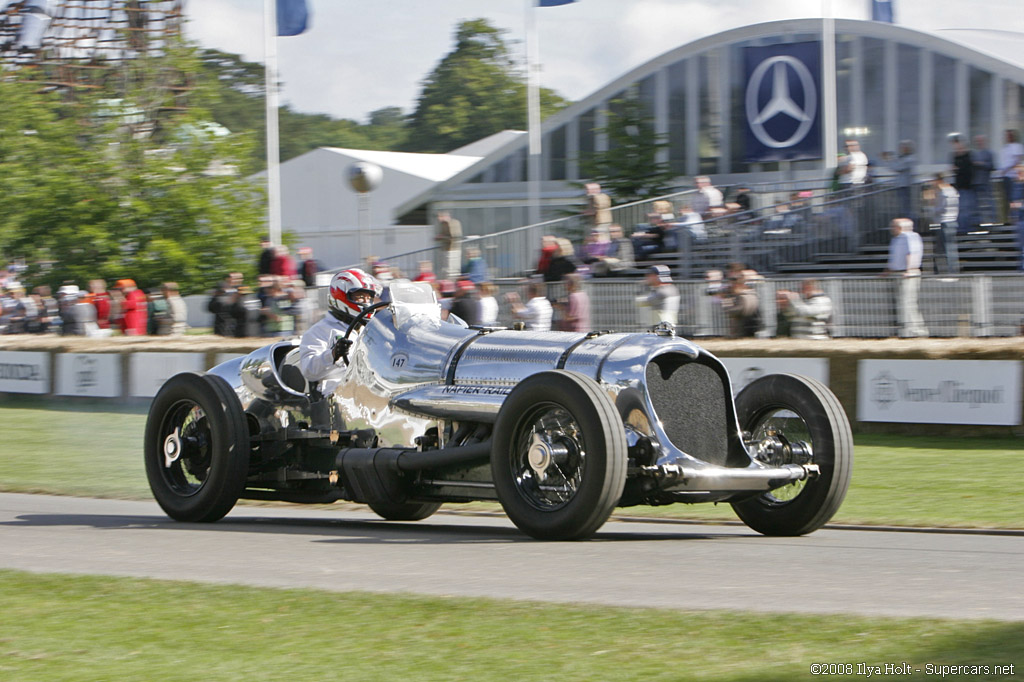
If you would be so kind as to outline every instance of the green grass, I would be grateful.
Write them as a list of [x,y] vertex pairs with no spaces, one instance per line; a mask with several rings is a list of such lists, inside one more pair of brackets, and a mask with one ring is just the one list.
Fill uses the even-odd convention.
[[1014,665],[1014,675],[949,676],[941,679],[1020,679],[1024,655],[1024,624],[711,612],[689,612],[463,599],[263,589],[145,580],[39,575],[0,570],[0,679],[22,682],[116,682],[323,681],[486,681],[704,680],[762,682],[814,679],[809,673],[811,663],[869,664],[908,663],[924,672],[926,665]]
[[[1024,440],[1011,438],[930,438],[890,435],[858,435],[851,492],[833,522],[921,526],[1024,528],[1020,486],[1024,478]],[[25,399],[0,401],[0,490],[135,499],[150,498],[141,452],[146,413],[143,408],[109,411],[85,402],[57,403]],[[625,508],[616,513],[702,520],[736,520],[730,506],[704,504]],[[497,504],[448,505],[447,509],[498,510]]]

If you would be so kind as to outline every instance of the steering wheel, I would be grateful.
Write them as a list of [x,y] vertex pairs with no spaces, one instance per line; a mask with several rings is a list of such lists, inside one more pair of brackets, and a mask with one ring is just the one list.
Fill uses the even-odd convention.
[[[382,301],[366,307],[362,309],[349,326],[342,340],[347,342],[354,329],[358,326],[366,326],[369,316],[375,311],[381,308],[388,306],[390,302]],[[348,363],[347,350],[342,356],[346,365],[350,364]]]

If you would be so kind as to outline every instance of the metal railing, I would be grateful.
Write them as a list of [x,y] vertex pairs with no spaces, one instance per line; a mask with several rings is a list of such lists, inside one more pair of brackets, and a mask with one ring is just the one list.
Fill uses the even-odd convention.
[[[1024,274],[979,275],[957,277],[923,276],[920,290],[919,306],[931,337],[1010,337],[1020,335],[1024,315]],[[839,277],[820,279],[819,284],[834,304],[830,330],[833,338],[886,338],[898,336],[897,307],[898,278],[875,276],[871,277]],[[654,322],[646,308],[637,305],[636,299],[648,291],[641,279],[592,279],[583,284],[591,303],[591,326],[593,330],[640,331],[650,328]],[[678,332],[690,338],[728,337],[729,324],[718,297],[710,295],[705,281],[676,281],[681,297]],[[799,291],[802,278],[772,278],[753,282],[752,286],[758,296],[763,326],[758,336],[767,338],[776,336],[778,325],[776,293],[781,290]],[[524,297],[525,281],[504,280],[498,283],[500,309],[499,322],[507,327],[515,321],[502,296],[514,290]],[[564,284],[548,284],[548,299],[564,299]]]

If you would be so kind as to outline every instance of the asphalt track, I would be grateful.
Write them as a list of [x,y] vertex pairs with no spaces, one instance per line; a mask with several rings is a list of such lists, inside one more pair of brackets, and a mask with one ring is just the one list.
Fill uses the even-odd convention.
[[0,567],[30,571],[99,574],[280,587],[301,587],[343,591],[397,592],[684,609],[712,609],[960,618],[1024,621],[1024,592],[1019,587],[1024,568],[1024,536],[1017,534],[898,532],[826,528],[803,538],[767,538],[740,526],[610,520],[591,542],[541,543],[520,534],[504,516],[440,513],[418,523],[386,523],[370,513],[332,508],[239,506],[217,524],[186,524],[170,521],[154,503],[0,493]]

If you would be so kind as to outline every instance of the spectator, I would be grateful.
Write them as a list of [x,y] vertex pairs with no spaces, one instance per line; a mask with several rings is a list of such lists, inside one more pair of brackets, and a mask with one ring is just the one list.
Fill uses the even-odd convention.
[[276,254],[276,250],[272,242],[268,239],[261,240],[261,250],[258,262],[258,275],[264,275],[271,274],[271,266]]
[[727,210],[733,213],[742,213],[749,212],[752,206],[751,189],[745,186],[739,186],[736,190],[731,202],[726,204]]
[[1000,154],[998,174],[1002,181],[1003,197],[1002,212],[1005,217],[1004,224],[1014,224],[1010,204],[1012,200],[1013,187],[1016,180],[1016,167],[1024,161],[1024,147],[1019,140],[1017,131],[1013,129],[1006,129],[1005,135],[1006,144],[1002,147]]
[[[941,271],[947,274],[955,274],[959,272],[959,265],[957,239],[957,229],[959,209],[959,196],[957,190],[947,183],[941,173],[935,175],[931,182],[926,195],[926,203],[929,221],[936,236],[934,245],[933,264],[936,273]],[[938,267],[939,257],[943,258],[943,268]]]
[[1014,168],[1015,176],[1010,184],[1009,195],[1010,202],[1009,207],[1009,220],[1016,223],[1017,228],[1018,244],[1021,250],[1021,269],[1024,270],[1024,163],[1020,163]]
[[69,336],[93,336],[98,328],[96,324],[96,310],[84,300],[84,295],[76,285],[63,285],[58,292],[58,301],[62,321],[61,334]]
[[513,291],[506,294],[506,300],[511,307],[512,316],[524,322],[527,329],[533,331],[551,331],[553,312],[551,304],[545,296],[545,284],[538,282],[530,282],[527,287],[529,300],[524,306],[517,293]]
[[214,315],[213,328],[214,334],[227,337],[236,336],[236,318],[234,307],[238,297],[238,288],[242,282],[242,273],[234,272],[228,274],[221,283],[216,291],[212,295],[207,307],[208,311]]
[[952,161],[953,175],[953,186],[959,194],[958,231],[966,234],[971,229],[970,218],[974,210],[974,195],[972,190],[973,178],[973,168],[970,153],[959,134],[951,134],[949,138],[953,149]]
[[611,201],[610,197],[602,192],[599,183],[591,182],[585,185],[586,197],[586,203],[583,213],[586,225],[589,230],[596,230],[603,234],[607,234],[609,226],[612,222]]
[[678,246],[679,250],[685,250],[685,246],[693,241],[700,242],[706,241],[707,237],[707,233],[703,218],[690,204],[684,204],[680,207],[679,216],[678,229],[682,230],[683,238],[677,238]]
[[242,338],[262,337],[261,316],[262,309],[259,297],[247,286],[240,285],[232,297],[232,301],[229,310],[232,320],[230,327],[235,337]]
[[545,235],[541,237],[541,249],[537,264],[535,268],[535,273],[540,275],[545,276],[550,266],[551,261],[557,254],[559,249],[556,238],[551,235]]
[[591,328],[590,302],[588,294],[582,288],[582,277],[577,273],[571,273],[565,276],[567,291],[566,301],[557,303],[561,313],[560,329],[564,331],[581,332],[589,332]]
[[845,144],[846,154],[842,158],[837,170],[840,189],[848,189],[862,186],[867,182],[868,166],[868,158],[861,149],[858,141],[854,139],[846,139]]
[[815,279],[809,278],[802,281],[800,294],[785,289],[778,292],[780,326],[783,323],[789,330],[789,335],[796,338],[821,340],[829,338],[833,307],[831,299],[826,295]]
[[312,248],[303,246],[298,249],[298,255],[300,259],[299,272],[305,287],[316,287],[316,274],[324,269],[322,264],[314,258]]
[[650,309],[654,325],[662,322],[670,324],[674,329],[678,322],[678,316],[680,304],[680,295],[678,289],[672,282],[671,272],[668,267],[663,265],[652,265],[646,270],[645,281],[648,289],[647,293],[637,298],[635,303]]
[[755,291],[748,285],[748,274],[744,273],[734,274],[729,278],[727,291],[722,294],[722,309],[729,321],[729,332],[731,338],[744,338],[753,337],[762,329],[762,320],[760,312],[760,301]]
[[973,139],[973,148],[970,153],[972,164],[972,191],[974,199],[974,212],[969,218],[971,227],[979,227],[983,224],[990,224],[994,222],[994,201],[992,191],[992,173],[995,167],[995,160],[992,152],[988,147],[986,135],[976,135]]
[[314,308],[312,301],[307,297],[304,285],[304,280],[294,280],[291,286],[287,288],[290,304],[290,310],[293,320],[294,333],[298,335],[304,334],[310,327],[313,324]]
[[111,301],[111,297],[106,288],[106,282],[102,279],[94,279],[89,281],[89,293],[86,300],[96,308],[98,326],[102,329],[110,329]]
[[662,214],[652,213],[648,215],[648,224],[641,230],[633,233],[632,238],[633,251],[638,260],[644,260],[654,254],[665,252],[665,239],[669,226]]
[[123,294],[124,298],[120,323],[121,333],[128,336],[138,336],[146,334],[147,326],[147,303],[145,294],[137,288],[135,281],[131,279],[122,279],[117,281],[115,288]]
[[482,256],[479,248],[475,246],[471,246],[466,249],[466,263],[463,269],[463,276],[478,285],[483,282],[488,280],[488,268],[485,260]]
[[722,192],[712,185],[709,177],[705,176],[699,176],[694,179],[697,190],[693,198],[691,206],[694,212],[699,213],[704,220],[723,214],[725,212]]
[[[448,280],[441,280],[435,283],[438,296],[438,301],[443,311],[450,311],[456,291],[456,287],[455,282]],[[444,318],[448,317],[445,313]]]
[[891,166],[896,175],[897,193],[901,214],[910,217],[914,215],[912,200],[911,189],[914,183],[914,173],[916,166],[915,147],[912,140],[902,140],[899,145],[898,155],[893,161]]
[[475,284],[472,280],[465,278],[459,280],[456,284],[456,292],[451,305],[450,312],[464,321],[471,326],[479,326],[481,318],[481,307]]
[[433,270],[431,261],[426,260],[418,261],[418,275],[411,281],[418,282],[424,282],[431,283],[435,282],[437,278]]
[[456,279],[461,271],[461,245],[463,234],[461,222],[453,217],[447,212],[441,212],[437,214],[438,225],[435,240],[439,243],[444,258],[442,267],[444,278],[452,280]]
[[560,282],[567,274],[576,272],[580,265],[575,256],[572,244],[568,239],[562,238],[556,239],[557,249],[543,278],[545,282]]
[[283,277],[290,281],[296,276],[297,272],[294,261],[287,246],[280,245],[275,248],[275,254],[270,267],[270,274],[274,275],[278,277]]
[[148,313],[147,328],[148,335],[170,335],[171,321],[170,313],[167,301],[162,291],[157,289],[151,289],[147,296]]
[[892,238],[889,249],[889,258],[886,273],[893,277],[898,277],[897,308],[897,316],[898,332],[901,337],[925,337],[929,335],[918,307],[918,298],[920,285],[923,244],[920,236],[914,230],[912,221],[905,218],[896,218],[891,223]]
[[490,282],[485,282],[480,285],[480,325],[486,327],[496,326],[498,322],[499,310],[499,306],[495,294],[498,292],[496,286]]
[[33,298],[40,313],[38,333],[59,332],[61,323],[58,303],[51,295],[51,288],[46,285],[41,285],[34,288],[33,293]]
[[585,264],[592,265],[597,262],[606,255],[611,244],[609,235],[597,229],[593,229],[585,237],[580,260]]
[[184,335],[188,328],[187,319],[188,314],[185,302],[180,295],[178,285],[174,282],[167,282],[162,285],[162,291],[164,298],[167,303],[169,323],[169,334],[175,336]]
[[264,300],[265,306],[261,311],[264,335],[275,337],[287,337],[292,335],[294,331],[294,320],[291,310],[291,300],[282,286],[280,277],[274,277],[269,283]]
[[599,257],[597,262],[592,265],[591,269],[596,277],[614,276],[632,268],[635,264],[634,253],[631,240],[625,237],[621,226],[614,223],[609,226],[610,243],[604,256]]

